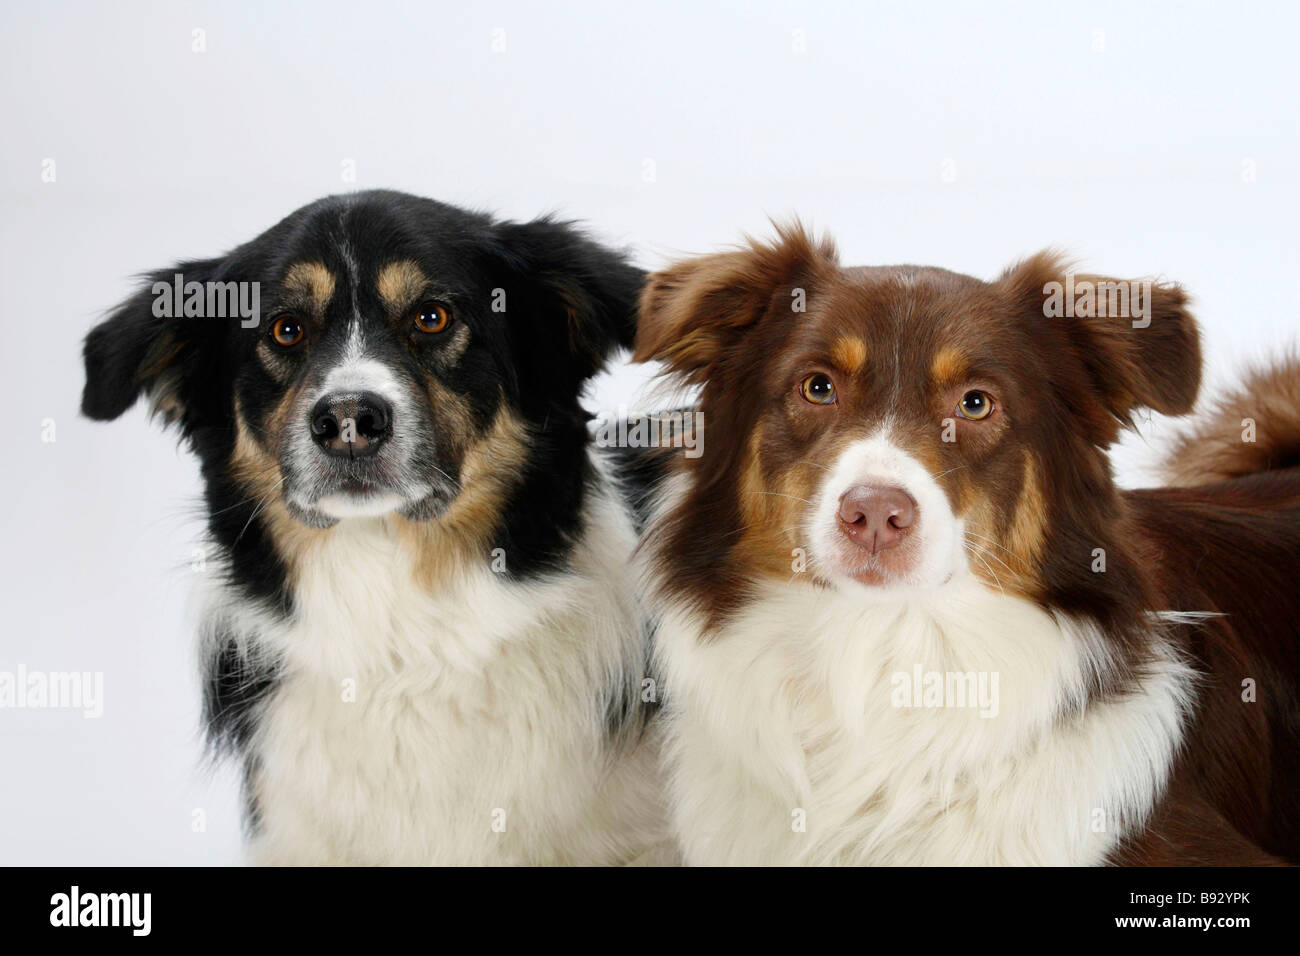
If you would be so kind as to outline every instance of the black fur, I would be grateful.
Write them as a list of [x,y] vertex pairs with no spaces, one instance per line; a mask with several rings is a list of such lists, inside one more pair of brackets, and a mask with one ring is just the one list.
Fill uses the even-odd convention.
[[[528,426],[531,438],[522,472],[491,536],[493,546],[506,549],[508,574],[525,579],[563,566],[581,529],[583,499],[597,477],[587,461],[588,418],[578,402],[582,386],[613,350],[633,343],[636,302],[643,276],[625,257],[588,239],[569,224],[548,219],[507,224],[434,201],[385,190],[325,198],[300,209],[258,237],[221,257],[186,262],[146,275],[145,285],[88,334],[84,347],[86,380],[81,409],[90,419],[113,420],[147,393],[156,411],[174,425],[201,462],[210,533],[233,585],[253,603],[284,616],[294,612],[288,577],[257,499],[232,472],[237,401],[247,422],[260,423],[312,370],[306,353],[276,353],[283,374],[274,373],[263,358],[274,319],[295,302],[281,282],[295,263],[318,262],[339,277],[357,274],[355,286],[333,297],[326,313],[313,322],[312,354],[342,347],[344,328],[359,315],[387,351],[384,358],[416,381],[435,381],[470,407],[477,428],[487,429],[502,402]],[[373,290],[379,269],[397,260],[413,260],[455,304],[455,321],[471,327],[470,345],[451,370],[439,367],[432,346],[404,339]],[[275,663],[250,664],[231,640],[212,639],[205,668],[207,730],[213,749],[246,752],[258,708],[276,686]],[[152,283],[170,283],[177,272],[187,281],[260,283],[261,305],[258,327],[242,328],[238,318],[157,318]],[[420,453],[435,467],[458,479],[459,462],[432,447]],[[504,314],[490,307],[499,289],[507,296]]]
[[279,670],[274,663],[253,660],[239,646],[234,636],[226,633],[210,635],[212,642],[204,663],[204,691],[203,714],[208,740],[209,751],[213,757],[233,756],[244,761],[244,781],[245,827],[250,834],[256,832],[259,826],[257,807],[252,791],[251,782],[257,769],[249,748],[261,707],[275,688]]

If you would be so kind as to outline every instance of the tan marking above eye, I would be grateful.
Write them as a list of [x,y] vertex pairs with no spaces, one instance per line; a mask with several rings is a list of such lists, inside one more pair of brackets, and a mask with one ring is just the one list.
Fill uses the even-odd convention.
[[931,372],[932,379],[940,383],[950,383],[958,381],[965,376],[969,368],[969,362],[965,354],[958,349],[951,346],[944,346],[935,355],[932,363]]
[[433,334],[443,332],[451,324],[451,313],[448,307],[439,302],[430,301],[422,304],[416,309],[413,320],[416,328],[421,332]]
[[410,260],[399,260],[386,265],[379,271],[376,281],[376,288],[380,297],[391,313],[400,313],[410,307],[418,297],[425,293],[429,280],[417,264]]
[[336,284],[334,275],[320,262],[299,262],[289,268],[282,282],[284,289],[288,292],[299,295],[309,301],[312,307],[318,315],[324,312],[333,296]]
[[804,378],[800,384],[800,392],[804,399],[810,403],[817,405],[826,405],[833,404],[836,399],[836,386],[830,377],[824,373],[813,373]]
[[867,361],[867,347],[861,338],[846,336],[837,340],[831,350],[831,359],[837,367],[846,372],[852,374],[860,371]]

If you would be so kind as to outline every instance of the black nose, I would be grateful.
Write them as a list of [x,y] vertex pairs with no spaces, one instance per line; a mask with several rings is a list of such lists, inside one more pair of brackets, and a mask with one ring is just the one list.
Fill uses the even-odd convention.
[[392,410],[390,404],[377,394],[370,392],[328,394],[321,398],[312,410],[310,427],[314,440],[326,454],[337,457],[359,458],[374,454],[392,432]]

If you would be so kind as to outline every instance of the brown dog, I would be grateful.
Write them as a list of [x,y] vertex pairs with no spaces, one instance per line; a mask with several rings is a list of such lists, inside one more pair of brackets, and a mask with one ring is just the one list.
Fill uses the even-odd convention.
[[1171,466],[1183,487],[1125,493],[1114,485],[1106,451],[1138,407],[1182,415],[1195,403],[1201,374],[1199,334],[1180,287],[1069,274],[1059,258],[1041,253],[988,282],[930,267],[842,268],[831,245],[786,227],[774,242],[683,262],[652,276],[643,295],[636,355],[701,388],[705,455],[672,462],[644,548],[661,622],[658,653],[668,681],[675,826],[689,863],[1261,863],[1300,859],[1300,747],[1297,739],[1300,590],[1300,364],[1258,376],[1183,441]]

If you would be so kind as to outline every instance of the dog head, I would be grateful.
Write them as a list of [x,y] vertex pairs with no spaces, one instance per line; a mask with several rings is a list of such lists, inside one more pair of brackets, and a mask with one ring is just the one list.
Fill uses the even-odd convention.
[[932,267],[841,268],[833,247],[796,228],[781,229],[776,242],[686,261],[651,276],[644,291],[636,358],[663,360],[671,372],[702,387],[701,407],[710,453],[691,463],[689,489],[664,526],[675,581],[714,615],[729,610],[755,576],[788,581],[806,569],[820,584],[872,596],[940,587],[970,573],[989,585],[1061,607],[1085,604],[1095,549],[1124,551],[1120,503],[1104,451],[1140,405],[1167,413],[1188,412],[1195,398],[1201,369],[1198,334],[1179,287],[1071,275],[1055,255],[1038,254],[990,283]]
[[[577,456],[586,436],[579,390],[615,347],[631,344],[641,274],[620,256],[589,241],[569,225],[545,219],[523,224],[502,223],[437,202],[392,192],[369,192],[324,199],[304,207],[230,254],[160,270],[86,337],[83,412],[94,419],[115,419],[145,393],[154,411],[175,423],[203,458],[211,504],[223,497],[273,503],[301,527],[322,528],[359,516],[396,515],[414,523],[439,518],[458,505],[490,524],[511,488],[551,466],[545,456]],[[566,460],[561,467],[573,473],[581,464]]]

